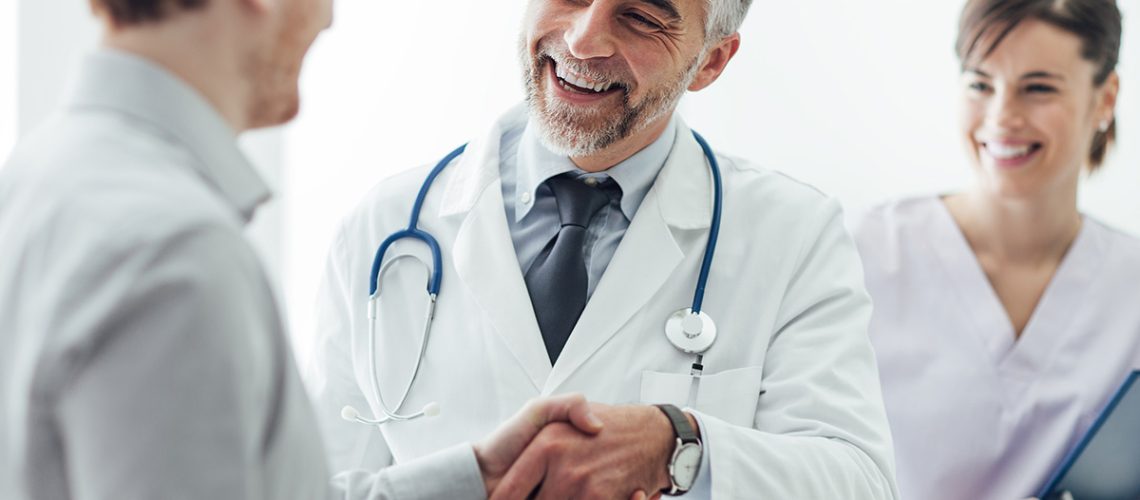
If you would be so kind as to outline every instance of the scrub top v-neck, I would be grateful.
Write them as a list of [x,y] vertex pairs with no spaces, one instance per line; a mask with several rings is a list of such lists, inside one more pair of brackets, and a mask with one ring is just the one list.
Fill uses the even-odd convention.
[[1053,470],[1129,370],[1140,366],[1140,265],[1140,240],[1115,231],[1086,216],[1081,230],[1045,290],[1020,338],[963,234],[938,196],[905,199],[875,208],[860,218],[855,232],[874,305],[870,333],[879,360],[884,396],[895,444],[900,491],[905,499],[1012,499],[1030,497]]

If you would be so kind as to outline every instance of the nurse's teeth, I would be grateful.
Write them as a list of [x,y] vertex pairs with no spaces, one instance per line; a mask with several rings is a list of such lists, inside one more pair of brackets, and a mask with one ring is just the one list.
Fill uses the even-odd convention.
[[989,153],[996,158],[1003,159],[1009,159],[1024,156],[1030,152],[1031,145],[1010,146],[994,143],[986,144],[986,148]]

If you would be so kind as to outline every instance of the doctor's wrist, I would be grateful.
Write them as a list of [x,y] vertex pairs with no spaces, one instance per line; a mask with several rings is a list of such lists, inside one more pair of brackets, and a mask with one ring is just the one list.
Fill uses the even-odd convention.
[[[666,423],[667,439],[666,453],[658,469],[663,477],[660,492],[667,494],[673,491],[674,479],[672,469],[678,453],[683,443],[689,443],[684,446],[692,446],[692,439],[696,438],[698,445],[701,438],[699,422],[696,417],[689,412],[670,405],[655,405],[654,409],[658,411]],[[678,485],[683,493],[692,484],[684,479],[678,479]],[[691,457],[691,449],[687,452]],[[688,429],[684,428],[687,423]]]
[[[660,453],[655,457],[654,462],[657,466],[657,482],[660,491],[667,491],[671,489],[672,483],[669,470],[677,444],[678,437],[668,416],[655,406],[649,406],[648,409],[653,411],[658,416],[654,420],[654,433],[661,437],[653,440],[662,445],[656,448]],[[700,436],[698,421],[689,411],[682,411],[692,429]]]

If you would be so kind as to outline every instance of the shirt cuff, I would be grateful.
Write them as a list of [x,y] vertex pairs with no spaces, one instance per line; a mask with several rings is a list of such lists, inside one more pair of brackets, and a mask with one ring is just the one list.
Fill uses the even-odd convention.
[[676,498],[703,499],[707,499],[712,498],[712,473],[710,464],[711,448],[709,440],[705,439],[703,434],[705,427],[701,414],[690,408],[686,408],[683,410],[692,415],[697,422],[699,430],[702,452],[702,458],[698,473],[697,480],[687,493]]
[[469,444],[462,444],[389,468],[389,479],[395,499],[404,500],[464,499],[481,500],[486,498],[486,487],[474,453],[473,447]]

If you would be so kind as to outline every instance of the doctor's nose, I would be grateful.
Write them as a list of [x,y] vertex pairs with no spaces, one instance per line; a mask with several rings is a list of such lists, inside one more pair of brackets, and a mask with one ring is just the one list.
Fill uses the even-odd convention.
[[569,27],[564,34],[564,40],[571,54],[578,59],[604,58],[614,55],[614,43],[612,37],[613,24],[609,16],[595,3],[594,5],[581,11],[573,18]]

